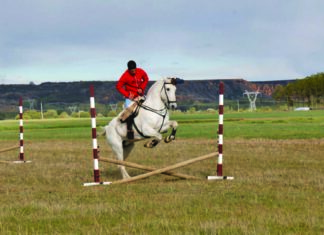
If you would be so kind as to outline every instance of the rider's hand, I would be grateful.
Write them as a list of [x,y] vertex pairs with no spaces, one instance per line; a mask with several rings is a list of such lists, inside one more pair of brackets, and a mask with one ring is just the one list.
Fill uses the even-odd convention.
[[140,88],[139,87],[137,91],[140,96],[143,95],[143,90]]
[[134,99],[134,100],[140,103],[141,104],[145,101],[145,97],[141,96],[139,96]]
[[145,101],[145,97],[144,96],[140,96],[139,99],[139,103],[141,104]]
[[130,92],[129,93],[129,97],[127,97],[131,100],[135,99],[134,98],[134,93]]

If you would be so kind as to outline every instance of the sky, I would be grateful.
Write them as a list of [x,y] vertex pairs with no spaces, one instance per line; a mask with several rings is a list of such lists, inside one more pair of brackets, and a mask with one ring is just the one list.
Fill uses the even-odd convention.
[[117,81],[126,68],[128,60],[135,60],[138,66],[147,72],[151,80],[158,80],[164,77],[176,76],[187,80],[240,78],[250,81],[262,81],[298,79],[324,71],[324,0],[318,0],[189,0],[1,0],[0,15],[0,84],[21,84],[70,81]]

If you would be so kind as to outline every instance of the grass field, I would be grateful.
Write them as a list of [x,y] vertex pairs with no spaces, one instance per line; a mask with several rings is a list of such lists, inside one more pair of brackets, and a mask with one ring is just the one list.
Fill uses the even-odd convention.
[[[160,175],[128,184],[90,187],[82,187],[83,182],[92,182],[92,149],[90,119],[81,119],[25,121],[25,150],[26,160],[33,160],[28,164],[0,164],[0,234],[324,234],[324,157],[324,111],[319,111],[306,112],[233,113],[225,114],[224,135],[224,175],[235,176],[234,181],[208,181],[204,178],[209,175],[216,175],[216,159],[207,160],[176,170],[180,172],[199,177],[203,180],[179,180],[173,177]],[[179,128],[176,141],[169,144],[160,143],[155,149],[145,149],[142,142],[137,143],[134,151],[128,160],[134,162],[159,168],[216,151],[217,147],[217,116],[213,114],[174,114],[172,118],[179,121]],[[0,149],[18,145],[18,125],[17,121],[0,121]],[[120,174],[115,165],[100,162],[101,180],[112,181],[120,179]],[[112,157],[111,151],[103,137],[98,139],[102,157]],[[16,160],[19,152],[15,150],[0,154],[0,160]],[[142,171],[128,168],[130,175],[139,175]],[[102,126],[110,120],[102,117],[98,122],[98,126]]]

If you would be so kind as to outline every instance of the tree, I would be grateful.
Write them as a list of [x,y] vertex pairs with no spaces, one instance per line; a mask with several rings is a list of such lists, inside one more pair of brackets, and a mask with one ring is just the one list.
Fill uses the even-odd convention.
[[302,99],[302,100],[307,102],[310,107],[314,100],[316,105],[321,102],[321,98],[324,97],[324,73],[316,73],[318,74],[311,75],[304,78],[288,84],[285,87],[277,86],[272,97],[277,100],[282,98],[285,96],[287,97],[287,101],[290,106],[293,105],[293,100],[298,100]]
[[272,93],[272,98],[278,101],[284,98],[285,96],[285,88],[281,85],[277,85],[274,90],[273,95]]

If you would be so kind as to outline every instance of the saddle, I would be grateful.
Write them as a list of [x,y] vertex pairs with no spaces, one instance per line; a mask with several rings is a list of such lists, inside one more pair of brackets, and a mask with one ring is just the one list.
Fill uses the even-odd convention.
[[130,106],[123,110],[123,111],[120,115],[119,120],[120,118],[121,123],[125,123],[130,116],[134,113],[134,110],[135,112],[138,105],[137,102],[135,102],[130,105]]
[[134,102],[121,113],[119,118],[122,124],[126,122],[127,126],[127,138],[131,140],[132,139],[134,139],[134,132],[132,126],[133,126],[134,118],[137,116],[139,108],[138,103],[139,102]]

